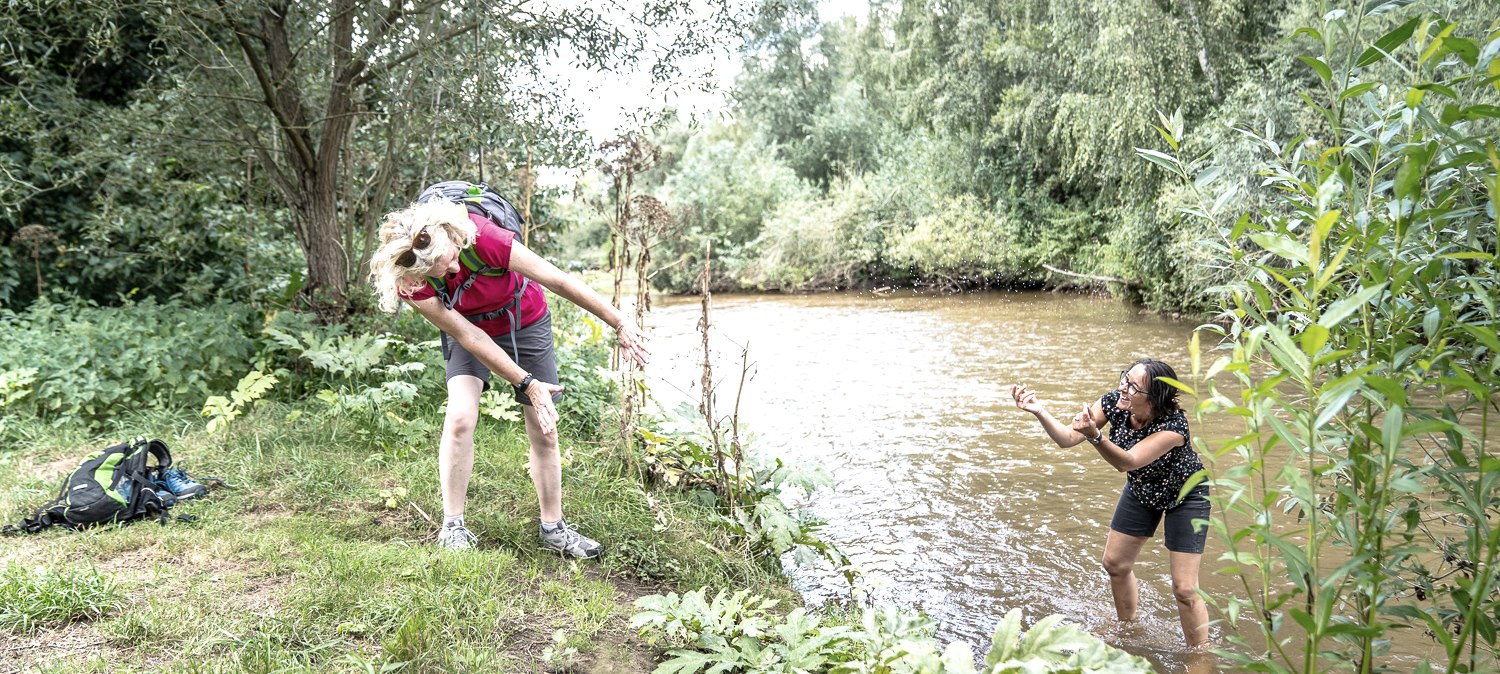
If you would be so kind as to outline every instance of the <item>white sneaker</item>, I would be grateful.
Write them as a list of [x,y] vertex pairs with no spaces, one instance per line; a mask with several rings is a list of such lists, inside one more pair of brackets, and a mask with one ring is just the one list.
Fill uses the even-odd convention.
[[603,548],[598,542],[579,533],[572,525],[560,521],[557,527],[550,531],[544,527],[540,529],[540,536],[543,546],[566,556],[576,558],[595,558],[603,554]]
[[439,548],[458,551],[470,550],[477,545],[477,537],[461,524],[440,527],[436,543]]

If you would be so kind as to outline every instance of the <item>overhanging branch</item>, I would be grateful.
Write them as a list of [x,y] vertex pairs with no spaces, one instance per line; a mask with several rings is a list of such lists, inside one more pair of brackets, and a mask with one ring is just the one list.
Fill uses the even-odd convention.
[[[228,23],[252,68],[264,97],[263,102],[270,110],[280,126],[288,131],[286,134],[306,166],[312,167],[315,163],[315,155],[300,134],[291,132],[298,126],[291,120],[277,102],[277,92],[271,76],[265,65],[254,50],[248,39],[249,33],[241,29],[238,22],[228,19]],[[220,0],[221,9],[225,7],[225,0]],[[226,19],[229,13],[225,11]]]
[[1051,272],[1067,276],[1087,279],[1100,282],[1113,283],[1121,284],[1130,287],[1138,287],[1142,285],[1141,281],[1136,281],[1101,275],[1086,274],[1069,271],[1057,268],[1047,264],[1042,264],[1041,266]]

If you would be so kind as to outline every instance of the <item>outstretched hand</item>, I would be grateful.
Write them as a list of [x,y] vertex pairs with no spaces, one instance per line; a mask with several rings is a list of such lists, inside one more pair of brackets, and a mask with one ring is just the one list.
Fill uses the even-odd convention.
[[539,428],[544,435],[551,435],[555,433],[560,416],[554,404],[552,397],[554,393],[564,391],[564,386],[544,382],[540,380],[533,380],[526,390],[528,396],[536,413]]
[[1025,385],[1018,384],[1011,386],[1010,392],[1017,408],[1030,413],[1037,414],[1044,410],[1043,404],[1037,400],[1036,393],[1028,389]]
[[1094,417],[1089,405],[1085,405],[1081,412],[1073,418],[1070,428],[1088,438],[1097,438],[1100,434],[1099,422]]
[[645,366],[649,360],[650,354],[646,344],[646,336],[635,330],[628,320],[622,320],[616,330],[616,337],[622,354],[625,358],[635,361],[638,365]]

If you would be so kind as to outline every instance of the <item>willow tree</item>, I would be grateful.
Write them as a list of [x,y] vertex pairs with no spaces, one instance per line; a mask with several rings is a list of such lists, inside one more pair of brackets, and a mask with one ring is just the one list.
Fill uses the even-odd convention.
[[[350,283],[359,271],[357,242],[367,238],[374,215],[390,205],[391,186],[432,155],[424,149],[437,126],[468,128],[475,145],[537,96],[514,85],[519,74],[534,80],[547,58],[571,50],[586,67],[627,68],[655,53],[654,74],[667,75],[677,59],[712,47],[718,34],[733,24],[734,15],[719,3],[706,12],[675,0],[648,3],[635,13],[614,6],[615,19],[587,6],[559,9],[517,1],[263,0],[236,3],[168,0],[146,4],[175,57],[197,65],[182,78],[198,97],[184,97],[183,104],[201,107],[203,116],[214,119],[254,157],[289,210],[291,228],[307,260],[307,288],[319,308],[336,312],[345,309]],[[647,30],[672,23],[698,26],[662,49],[647,42]],[[351,140],[363,134],[367,141],[356,158]]]

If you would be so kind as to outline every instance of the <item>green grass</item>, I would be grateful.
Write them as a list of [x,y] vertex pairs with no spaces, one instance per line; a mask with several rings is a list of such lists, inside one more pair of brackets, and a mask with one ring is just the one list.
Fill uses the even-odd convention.
[[34,633],[43,627],[60,626],[79,620],[95,619],[120,607],[122,593],[113,578],[91,567],[50,569],[45,567],[29,569],[13,562],[0,571],[0,629],[23,633]]
[[[219,477],[234,486],[173,510],[198,519],[160,526],[153,522],[8,539],[0,550],[0,564],[10,563],[1,592],[20,591],[26,581],[45,584],[34,603],[0,609],[0,647],[28,630],[60,645],[19,650],[22,667],[48,671],[380,671],[400,665],[400,671],[593,672],[650,671],[653,653],[627,629],[633,599],[643,594],[702,586],[748,588],[767,595],[791,598],[773,560],[753,560],[685,494],[642,489],[596,429],[571,429],[562,439],[573,460],[564,469],[565,514],[610,551],[601,561],[568,562],[538,548],[535,493],[529,479],[524,431],[515,423],[481,420],[466,517],[481,542],[478,550],[456,554],[432,546],[441,507],[437,488],[436,437],[406,442],[390,431],[388,417],[324,413],[321,402],[296,405],[265,403],[216,436],[203,433],[201,421],[188,413],[129,414],[103,434],[21,420],[8,428],[12,449],[0,454],[0,517],[16,521],[50,498],[61,478],[85,452],[127,435],[143,434],[167,440],[177,463],[197,475]],[[400,410],[403,419],[441,422],[438,401]],[[542,660],[558,629],[575,653],[564,662]],[[392,509],[381,494],[399,488],[408,493]],[[36,566],[53,572],[32,581]]]

